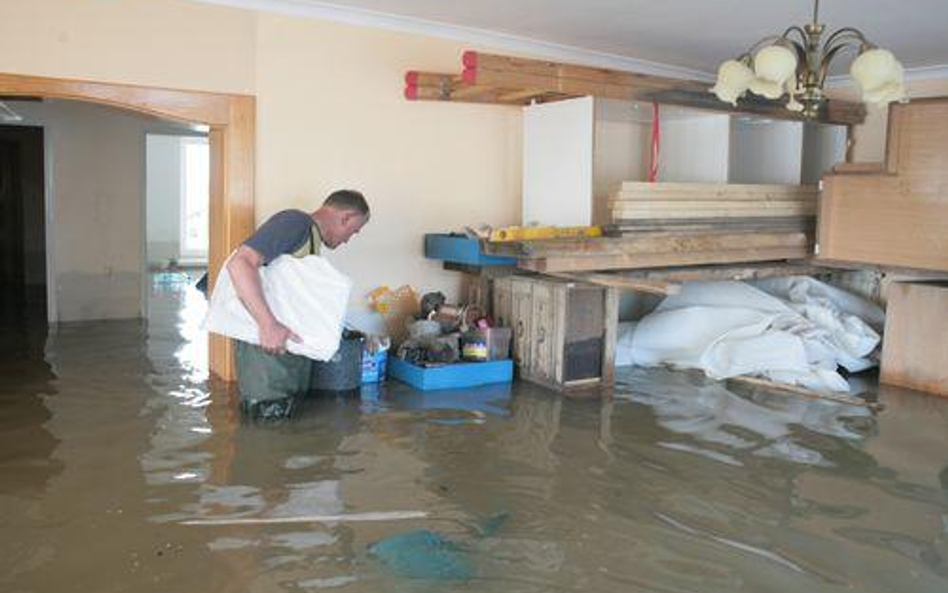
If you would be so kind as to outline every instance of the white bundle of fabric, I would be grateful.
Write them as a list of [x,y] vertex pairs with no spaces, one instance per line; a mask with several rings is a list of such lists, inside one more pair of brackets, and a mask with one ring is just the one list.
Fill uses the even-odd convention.
[[[275,317],[283,324],[300,337],[300,342],[287,340],[287,351],[323,362],[331,359],[338,349],[351,288],[351,280],[338,271],[324,258],[314,255],[297,258],[290,255],[282,255],[260,269],[261,283],[266,300]],[[236,294],[225,262],[213,291],[204,325],[208,331],[253,344],[259,344],[258,328],[256,323]]]
[[681,292],[665,299],[654,312],[639,321],[628,343],[629,352],[623,358],[638,366],[654,366],[662,364],[701,369],[710,377],[720,379],[746,374],[760,375],[775,381],[803,386],[811,389],[848,392],[848,384],[836,369],[841,366],[853,373],[874,366],[875,362],[868,358],[880,341],[879,332],[884,323],[884,313],[878,306],[807,276],[757,281],[754,286],[739,282],[698,282],[685,284]]

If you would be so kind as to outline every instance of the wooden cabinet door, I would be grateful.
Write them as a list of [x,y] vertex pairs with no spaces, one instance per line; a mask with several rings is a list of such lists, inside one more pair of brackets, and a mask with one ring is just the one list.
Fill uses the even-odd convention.
[[948,271],[948,137],[948,97],[915,100],[907,104],[892,104],[889,109],[888,144],[885,164],[874,168],[859,163],[838,167],[835,173],[824,176],[818,216],[818,260],[854,262],[862,264],[942,271]]
[[494,280],[493,293],[492,314],[496,324],[500,327],[513,327],[512,312],[512,283],[510,278],[499,278]]
[[512,350],[514,361],[521,373],[530,374],[532,362],[530,347],[532,336],[532,320],[533,310],[532,299],[533,285],[529,280],[516,278],[511,280],[511,311],[510,316],[513,335],[513,346]]
[[533,287],[532,354],[532,375],[538,379],[551,382],[555,381],[554,367],[556,335],[556,319],[554,303],[555,285],[547,282],[536,282]]

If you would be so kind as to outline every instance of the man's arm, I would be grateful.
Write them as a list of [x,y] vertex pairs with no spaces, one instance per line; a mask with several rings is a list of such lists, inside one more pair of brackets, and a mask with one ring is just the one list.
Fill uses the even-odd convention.
[[259,269],[264,259],[262,255],[251,247],[242,245],[228,262],[227,268],[236,292],[238,296],[257,323],[261,348],[272,354],[285,352],[287,338],[299,342],[300,338],[275,318],[265,299],[259,275]]

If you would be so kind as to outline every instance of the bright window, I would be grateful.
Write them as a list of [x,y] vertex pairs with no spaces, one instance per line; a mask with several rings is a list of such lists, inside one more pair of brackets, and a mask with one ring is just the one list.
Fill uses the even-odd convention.
[[182,201],[181,250],[182,256],[206,258],[208,250],[209,220],[208,210],[209,204],[209,146],[206,138],[183,138],[182,143]]

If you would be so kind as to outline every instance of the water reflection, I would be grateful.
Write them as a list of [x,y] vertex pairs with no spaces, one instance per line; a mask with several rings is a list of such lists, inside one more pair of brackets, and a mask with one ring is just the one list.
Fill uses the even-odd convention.
[[[354,591],[593,591],[640,590],[683,591],[945,591],[948,583],[948,402],[889,389],[878,394],[888,407],[876,416],[860,408],[741,388],[730,389],[683,374],[624,371],[614,400],[566,399],[527,384],[425,395],[391,383],[361,397],[307,399],[296,418],[283,423],[255,423],[239,416],[231,389],[208,381],[205,337],[198,327],[204,302],[185,285],[154,289],[148,324],[135,321],[72,325],[27,347],[16,337],[18,356],[3,358],[0,398],[0,521],[6,537],[0,542],[0,590],[49,590]],[[398,574],[366,552],[373,542],[422,529],[460,546],[472,567],[472,579],[434,583]],[[376,521],[319,520],[320,516],[405,511]],[[195,519],[236,520],[258,518],[262,524],[193,525]],[[500,512],[510,518],[493,532],[484,531],[485,521]]]
[[[45,399],[55,392],[55,377],[49,364],[43,359],[42,350],[34,348],[18,353],[0,349],[0,473],[5,479],[0,480],[0,495],[13,495],[31,497],[41,494],[49,480],[62,471],[62,462],[53,456],[60,441],[45,427],[53,415],[45,404]],[[8,382],[15,377],[15,390]]]
[[[823,400],[813,400],[781,392],[728,388],[722,383],[691,373],[628,368],[621,374],[619,397],[650,406],[659,424],[674,433],[691,437],[686,440],[677,439],[658,442],[659,446],[690,452],[718,461],[735,465],[743,464],[733,452],[781,459],[806,464],[830,467],[835,464],[821,449],[821,445],[831,444],[835,456],[840,448],[855,451],[849,445],[857,443],[875,431],[876,422],[869,408]],[[832,441],[820,439],[819,435],[834,437]]]

